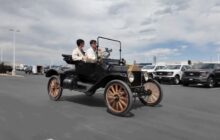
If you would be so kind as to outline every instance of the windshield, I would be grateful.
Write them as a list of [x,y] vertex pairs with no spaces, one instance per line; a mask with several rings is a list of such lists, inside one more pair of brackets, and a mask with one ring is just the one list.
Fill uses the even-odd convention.
[[146,65],[148,66],[144,66],[143,69],[154,69],[155,67],[156,66]]
[[100,50],[99,54],[100,53],[102,58],[118,59],[120,58],[120,42],[116,40],[114,40],[107,38],[99,37],[98,41],[97,41],[99,49],[100,49],[99,52]]
[[181,67],[181,65],[168,65],[164,68],[167,69],[172,69],[170,70],[180,69]]
[[213,69],[214,68],[214,64],[195,64],[195,66],[194,64],[192,68],[195,69]]

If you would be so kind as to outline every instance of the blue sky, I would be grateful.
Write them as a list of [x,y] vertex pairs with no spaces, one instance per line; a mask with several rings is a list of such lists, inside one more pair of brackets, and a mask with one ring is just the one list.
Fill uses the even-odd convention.
[[[22,31],[16,34],[17,39],[16,44],[17,52],[16,54],[17,62],[31,64],[48,64],[50,63],[59,64],[63,63],[61,55],[63,53],[70,54],[73,48],[76,47],[75,40],[82,37],[86,42],[86,50],[89,46],[88,42],[92,39],[96,39],[99,36],[109,37],[121,40],[123,44],[123,56],[129,62],[133,62],[133,60],[140,62],[152,61],[152,56],[157,56],[159,61],[185,61],[189,59],[197,61],[202,61],[217,60],[217,55],[220,54],[220,4],[219,0],[209,0],[208,4],[206,0],[116,0],[76,0],[72,1],[66,0],[37,0],[33,1],[29,0],[9,0],[5,1],[1,1],[0,10],[0,46],[4,51],[4,60],[8,61],[12,61],[12,32],[8,32],[10,28],[18,29]],[[102,47],[108,47],[112,44],[106,44]]]

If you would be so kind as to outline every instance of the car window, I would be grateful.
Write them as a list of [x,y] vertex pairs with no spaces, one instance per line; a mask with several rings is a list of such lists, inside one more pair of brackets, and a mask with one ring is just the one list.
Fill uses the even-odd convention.
[[160,69],[165,69],[165,66],[161,66]]
[[158,66],[157,70],[164,69],[164,66]]
[[188,70],[192,68],[189,66],[185,66],[186,70]]
[[204,64],[201,63],[193,65],[193,69],[213,69],[215,65],[213,64],[208,63]]
[[143,69],[154,69],[155,67],[156,66],[148,65],[146,66],[144,66]]
[[220,69],[220,64],[216,64],[215,67],[215,69]]
[[156,70],[160,70],[161,68],[161,66],[158,66],[154,69]]
[[186,70],[185,66],[182,66],[181,71],[185,71]]
[[176,70],[181,68],[181,65],[167,65],[166,69]]

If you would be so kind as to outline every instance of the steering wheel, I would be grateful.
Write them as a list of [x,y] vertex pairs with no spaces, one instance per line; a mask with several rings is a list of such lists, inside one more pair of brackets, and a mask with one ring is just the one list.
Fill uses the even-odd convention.
[[106,59],[109,58],[110,55],[112,51],[112,49],[107,48],[106,47],[104,52],[103,50],[102,57]]

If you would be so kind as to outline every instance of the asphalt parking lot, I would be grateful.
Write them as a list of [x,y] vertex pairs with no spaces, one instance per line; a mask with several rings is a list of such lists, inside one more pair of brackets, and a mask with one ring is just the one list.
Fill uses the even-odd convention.
[[164,98],[160,106],[154,107],[149,107],[143,106],[138,100],[135,104],[130,117],[120,117],[114,116],[106,112],[106,108],[103,99],[103,90],[99,90],[93,97],[87,97],[81,93],[64,90],[64,94],[61,101],[55,102],[49,100],[46,89],[48,79],[42,76],[30,75],[22,77],[0,77],[0,140],[77,140],[137,140],[141,139],[154,140],[162,139],[165,140],[186,140],[191,139],[208,140],[219,140],[220,136],[220,87],[211,89],[200,87],[184,87],[177,85],[162,85],[164,92]]

